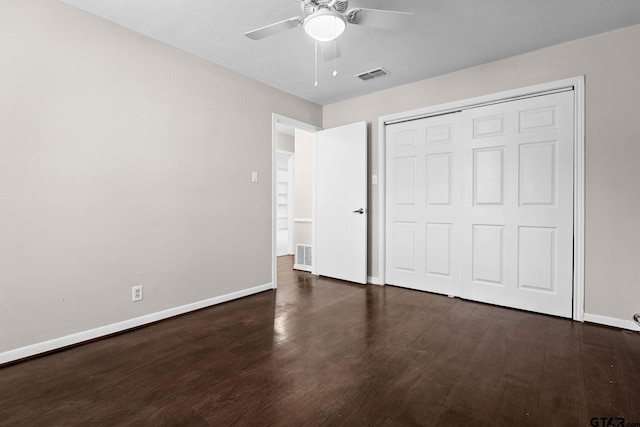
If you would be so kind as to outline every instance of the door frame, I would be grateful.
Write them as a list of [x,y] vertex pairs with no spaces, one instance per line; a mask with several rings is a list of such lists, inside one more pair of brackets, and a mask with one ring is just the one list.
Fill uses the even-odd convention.
[[[271,165],[272,199],[272,249],[271,254],[272,276],[272,288],[277,289],[277,162],[276,155],[277,151],[276,138],[276,128],[278,123],[307,131],[315,134],[321,127],[307,123],[282,115],[276,113],[272,113],[272,134]],[[314,204],[312,214],[312,241],[312,253],[314,252],[315,230],[315,193],[311,196]],[[312,171],[312,179],[315,183],[315,164]]]
[[573,253],[573,320],[584,321],[584,286],[585,226],[584,221],[585,195],[585,79],[582,75],[575,77],[462,100],[379,117],[378,122],[378,194],[379,198],[378,209],[379,213],[378,236],[378,259],[379,279],[382,284],[386,283],[386,251],[386,228],[386,183],[385,179],[386,167],[386,125],[410,120],[414,120],[476,107],[569,90],[573,89],[574,107],[574,155],[573,232],[574,236]]

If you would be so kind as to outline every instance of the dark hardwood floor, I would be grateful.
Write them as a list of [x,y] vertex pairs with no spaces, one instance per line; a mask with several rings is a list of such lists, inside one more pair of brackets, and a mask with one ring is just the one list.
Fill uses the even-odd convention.
[[586,426],[619,425],[622,417],[625,425],[640,425],[640,334],[397,288],[355,285],[291,271],[292,259],[281,257],[279,290],[266,292],[150,325],[130,332],[0,368],[0,426],[182,425],[191,426],[261,425],[524,426]]

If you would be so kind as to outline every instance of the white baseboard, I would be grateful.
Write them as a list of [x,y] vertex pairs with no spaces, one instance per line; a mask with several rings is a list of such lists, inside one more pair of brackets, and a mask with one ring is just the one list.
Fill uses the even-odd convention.
[[626,320],[604,316],[584,313],[584,321],[594,323],[635,331],[640,331],[640,327],[632,320]]
[[379,277],[375,277],[369,276],[367,278],[367,282],[368,284],[377,285],[385,285],[382,282]]
[[102,337],[162,320],[175,316],[226,302],[261,292],[273,289],[272,283],[262,285],[181,306],[127,320],[58,338],[8,351],[0,353],[0,365],[39,354],[59,349],[86,341]]
[[298,264],[294,264],[293,269],[305,271],[310,272],[312,271],[312,267],[304,265]]

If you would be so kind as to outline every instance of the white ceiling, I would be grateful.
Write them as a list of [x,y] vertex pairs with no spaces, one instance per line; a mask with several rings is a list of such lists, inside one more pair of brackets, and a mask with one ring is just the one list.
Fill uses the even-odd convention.
[[[401,31],[394,31],[350,25],[340,39],[341,56],[336,60],[337,76],[332,76],[333,62],[319,61],[319,86],[314,88],[314,43],[301,26],[256,42],[245,37],[245,32],[295,16],[302,16],[299,4],[296,0],[60,0],[69,4],[267,84],[322,105],[396,86],[618,28],[640,23],[640,0],[351,0],[349,6],[414,12],[413,22]],[[365,82],[353,76],[377,67],[385,67],[391,75]]]

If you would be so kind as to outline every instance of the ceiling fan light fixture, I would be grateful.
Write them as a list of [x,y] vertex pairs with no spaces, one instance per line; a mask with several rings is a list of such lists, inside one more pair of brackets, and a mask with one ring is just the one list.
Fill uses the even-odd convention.
[[342,34],[346,28],[346,19],[340,14],[334,11],[327,9],[321,9],[306,18],[304,22],[304,29],[307,34],[316,40],[321,42],[325,42],[333,40]]

